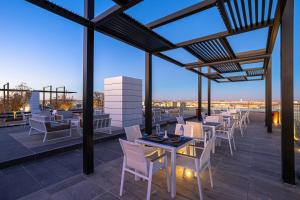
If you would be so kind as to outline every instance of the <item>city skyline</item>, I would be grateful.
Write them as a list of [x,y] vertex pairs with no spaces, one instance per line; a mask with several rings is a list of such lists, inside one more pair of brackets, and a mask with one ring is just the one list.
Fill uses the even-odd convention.
[[[78,92],[75,98],[80,99],[82,95],[82,57],[83,29],[74,23],[40,9],[24,1],[13,0],[1,2],[0,7],[1,27],[7,27],[0,32],[0,43],[4,45],[0,49],[0,64],[2,72],[0,75],[1,85],[10,82],[12,87],[24,81],[35,90],[50,84],[56,87],[64,85],[69,90]],[[103,82],[104,78],[121,75],[144,79],[144,52],[136,49],[121,42],[97,33],[95,37],[95,91],[103,91]],[[153,61],[153,99],[158,100],[174,99],[179,100],[192,100],[197,98],[197,76],[192,73],[160,59],[154,56]],[[213,33],[226,30],[217,11],[212,9],[160,28],[155,31],[173,42],[178,42]],[[264,100],[264,81],[219,84],[212,82],[212,100],[237,100],[241,99]],[[168,7],[170,1],[166,0],[159,8],[156,1],[146,1],[130,9],[126,13],[133,16],[142,23],[146,23],[162,16],[162,13],[167,14],[194,4],[196,0],[181,1]],[[264,38],[267,33],[266,29],[262,29],[228,38],[234,50],[240,52],[265,47],[265,42],[259,39]],[[273,52],[273,100],[279,100],[280,95],[279,58],[279,36]],[[55,0],[56,3],[70,9],[79,14],[83,14],[83,1],[77,1]],[[196,61],[194,57],[180,50],[173,50],[165,54],[186,62]],[[295,37],[294,51],[295,57],[295,75],[299,73],[300,59],[296,56],[300,53],[299,37]],[[96,15],[113,5],[112,1],[96,1]],[[300,1],[295,1],[295,35],[299,35],[299,13]],[[205,30],[198,28],[198,25],[206,23],[203,15],[210,16],[210,22],[215,26],[208,26]],[[295,100],[300,98],[300,81],[295,77]],[[203,77],[203,100],[207,95],[207,81]],[[249,35],[252,40],[242,45],[238,43],[242,38]],[[184,27],[187,21],[195,26],[193,31]],[[179,29],[178,34],[174,34],[174,26]],[[251,49],[244,49],[243,46],[250,46]],[[10,14],[9,10],[19,10]],[[39,24],[46,24],[41,29]],[[155,7],[156,12],[152,12]]]

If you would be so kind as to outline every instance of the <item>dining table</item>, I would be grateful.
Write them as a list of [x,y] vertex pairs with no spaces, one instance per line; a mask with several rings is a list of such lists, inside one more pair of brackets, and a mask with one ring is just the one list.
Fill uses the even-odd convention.
[[171,189],[171,197],[174,198],[176,197],[176,155],[177,151],[187,146],[188,145],[193,143],[193,138],[186,137],[173,134],[168,134],[168,138],[164,138],[164,136],[152,135],[148,135],[146,134],[141,138],[138,139],[134,142],[144,145],[155,147],[164,150],[162,151],[167,151],[171,153]]

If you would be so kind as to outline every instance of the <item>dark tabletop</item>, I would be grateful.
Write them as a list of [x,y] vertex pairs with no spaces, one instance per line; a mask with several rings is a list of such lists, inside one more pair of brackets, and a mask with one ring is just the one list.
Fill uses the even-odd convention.
[[205,122],[207,123],[203,123],[203,125],[210,126],[217,126],[221,125],[221,123],[209,122]]
[[176,148],[183,145],[188,142],[194,139],[187,137],[181,137],[177,135],[172,134],[168,134],[168,138],[166,139],[163,138],[163,136],[159,136],[155,135],[151,134],[153,135],[145,135],[141,138],[139,139],[143,140],[160,144],[165,145],[171,146],[172,147],[176,147]]

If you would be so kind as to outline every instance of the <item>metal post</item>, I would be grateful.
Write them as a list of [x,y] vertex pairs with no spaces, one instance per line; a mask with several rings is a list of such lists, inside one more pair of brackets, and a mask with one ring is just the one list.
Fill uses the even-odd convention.
[[147,134],[151,134],[152,132],[152,54],[146,52],[145,55],[145,131]]
[[281,139],[282,173],[282,177],[284,182],[291,184],[295,184],[295,173],[294,140],[294,116],[293,103],[294,99],[293,90],[293,53],[294,31],[294,0],[288,0],[284,9],[284,11],[281,7],[282,16],[281,21],[281,38],[280,42],[281,52],[280,51],[281,58],[280,62],[281,62],[281,112]]
[[63,99],[64,103],[66,99],[66,90],[64,85],[63,87]]
[[[208,95],[207,93],[208,97],[207,95],[208,103],[207,107],[208,106],[207,108],[208,112],[208,116],[212,115],[211,114],[211,81],[212,80],[208,79],[208,91],[207,89]],[[210,67],[209,69],[208,67],[208,73],[212,72],[211,71]]]
[[10,110],[10,98],[9,93],[10,87],[8,82],[7,84],[7,104],[9,112]]
[[6,109],[6,85],[7,84],[3,85],[3,90],[4,88],[3,92],[3,96],[4,102],[3,101],[4,105],[4,112]]
[[52,86],[50,84],[50,105],[52,105]]
[[[93,173],[94,169],[94,159],[93,136],[93,92],[94,70],[94,30],[90,28],[84,27],[84,39],[83,62],[83,171],[86,175]],[[84,0],[84,16],[88,19],[94,19],[94,0]]]
[[272,58],[270,58],[269,61],[267,68],[266,81],[267,92],[266,96],[267,104],[267,123],[267,129],[268,133],[272,133]]
[[43,87],[43,96],[42,103],[43,107],[42,105],[44,111],[45,105],[45,87]]
[[[202,76],[200,75],[198,75],[198,101],[197,116],[198,120],[201,121],[202,119],[201,113],[202,111]],[[201,68],[199,68],[200,73],[201,72]]]
[[267,110],[268,106],[267,103],[268,105],[267,96],[267,92],[268,94],[267,89],[268,91],[267,82],[267,71],[265,74],[265,125],[267,128],[268,116],[268,111]]
[[55,96],[56,104],[56,109],[58,106],[58,88],[56,88]]

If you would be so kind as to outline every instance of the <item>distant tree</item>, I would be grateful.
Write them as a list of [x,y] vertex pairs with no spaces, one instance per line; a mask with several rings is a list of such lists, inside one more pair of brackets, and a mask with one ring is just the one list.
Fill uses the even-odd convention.
[[66,110],[66,111],[71,109],[74,105],[74,101],[75,102],[73,98],[74,97],[66,97],[62,98],[58,97],[59,100],[57,102],[56,109],[59,109]]
[[24,110],[26,106],[27,105],[28,105],[31,94],[31,88],[27,86],[27,84],[23,82],[22,82],[14,88],[21,91],[17,91],[11,92],[9,94],[9,102],[5,104],[4,112],[5,111],[15,111]]
[[95,91],[93,94],[93,107],[96,108],[102,108],[104,104],[104,94],[100,92]]

